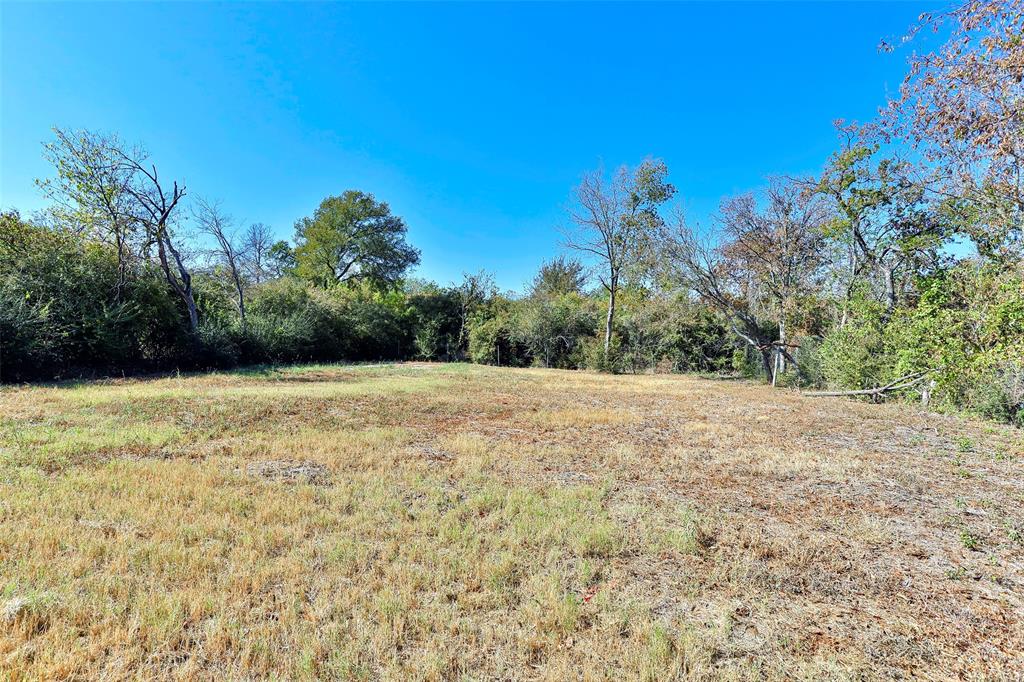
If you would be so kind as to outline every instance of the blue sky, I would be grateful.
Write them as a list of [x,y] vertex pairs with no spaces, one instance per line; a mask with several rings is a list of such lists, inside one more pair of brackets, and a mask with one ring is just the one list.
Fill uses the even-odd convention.
[[756,189],[767,175],[817,172],[835,146],[834,118],[867,119],[896,90],[905,70],[907,52],[878,53],[879,39],[901,35],[919,13],[942,3],[503,4],[177,3],[1,3],[0,15],[0,206],[29,213],[45,204],[32,180],[51,173],[39,153],[52,125],[110,131],[146,145],[163,175],[185,180],[191,194],[220,199],[240,222],[268,222],[281,238],[291,237],[294,220],[312,212],[323,197],[353,188],[372,192],[408,221],[410,241],[423,251],[418,275],[447,282],[484,267],[506,288],[519,289],[543,260],[560,252],[558,231],[573,187],[588,168],[638,162],[648,155],[664,158],[688,213],[705,222],[724,195]]

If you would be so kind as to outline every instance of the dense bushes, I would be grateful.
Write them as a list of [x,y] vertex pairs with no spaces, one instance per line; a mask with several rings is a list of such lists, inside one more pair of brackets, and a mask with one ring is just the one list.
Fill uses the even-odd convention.
[[[74,232],[35,225],[10,212],[0,219],[0,376],[5,382],[153,370],[229,367],[241,364],[409,359],[468,360],[485,364],[631,372],[657,371],[765,374],[758,351],[735,337],[725,317],[686,294],[624,288],[609,355],[603,350],[603,299],[596,294],[541,289],[519,298],[467,283],[448,287],[415,281],[387,288],[360,281],[324,288],[287,274],[247,286],[247,316],[243,324],[224,272],[212,267],[194,275],[194,293],[201,321],[196,335],[189,334],[185,308],[156,268],[144,262],[120,273],[114,248]],[[1001,421],[1024,423],[1024,269],[966,260],[932,272],[915,283],[916,294],[891,311],[868,290],[854,290],[838,323],[801,325],[823,329],[821,334],[795,334],[791,345],[800,370],[778,375],[780,384],[858,389],[877,387],[928,369],[928,379],[905,393],[915,398],[928,386],[932,407],[966,410]],[[816,299],[804,306],[817,321],[824,304]]]
[[907,393],[918,397],[926,386],[932,407],[966,410],[996,420],[1024,424],[1024,273],[1020,264],[1013,268],[999,268],[969,259],[922,279],[916,287],[920,295],[915,300],[888,313],[880,303],[857,296],[846,320],[827,333],[812,360],[820,366],[824,383],[838,388],[857,389],[883,386],[901,378],[928,371],[928,376]]
[[630,293],[617,320],[614,350],[606,361],[601,343],[602,300],[576,291],[543,291],[520,299],[498,294],[481,274],[450,288],[422,282],[382,287],[363,281],[324,288],[290,275],[267,279],[246,289],[246,319],[242,323],[227,272],[215,266],[192,273],[193,293],[200,321],[196,335],[189,334],[185,308],[156,268],[142,260],[120,274],[115,249],[76,232],[32,224],[12,213],[3,215],[0,240],[0,376],[5,382],[166,369],[200,369],[235,366],[240,364],[404,359],[461,360],[492,364],[638,372],[652,369],[714,371],[726,368],[733,348],[720,321],[706,309],[686,300],[652,297],[641,291]]
[[898,375],[925,369],[934,369],[935,397],[939,405],[966,409],[985,416],[1021,423],[1024,419],[1024,272],[1020,264],[1014,269],[1005,269],[965,262],[921,283],[921,296],[916,306],[902,310],[893,319],[888,354],[893,357],[894,374]]
[[174,301],[153,269],[143,265],[119,277],[116,255],[111,247],[70,233],[31,225],[12,212],[0,217],[0,358],[2,379],[11,380],[57,377],[86,370],[112,371],[126,369],[136,370],[159,366],[171,359],[178,361],[188,356],[188,342]]
[[409,351],[411,334],[404,296],[400,292],[382,293],[363,286],[322,290],[290,277],[273,280],[252,288],[247,324],[242,325],[234,309],[230,292],[216,272],[203,273],[193,278],[201,323],[195,338],[188,333],[185,312],[157,270],[145,264],[119,276],[114,248],[71,232],[34,226],[11,212],[0,220],[0,380],[11,381],[58,378],[89,373],[122,373],[173,368],[196,369],[231,366],[241,363],[356,360],[406,357]]

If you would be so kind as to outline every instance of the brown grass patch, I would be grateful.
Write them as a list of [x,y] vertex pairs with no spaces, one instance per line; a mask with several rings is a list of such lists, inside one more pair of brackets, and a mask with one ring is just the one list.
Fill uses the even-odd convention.
[[1024,469],[1024,443],[1020,431],[892,406],[814,399],[740,382],[716,382],[676,376],[624,376],[422,364],[304,368],[0,390],[0,670],[11,679],[177,678],[186,679],[713,679],[1017,678],[1024,675]]

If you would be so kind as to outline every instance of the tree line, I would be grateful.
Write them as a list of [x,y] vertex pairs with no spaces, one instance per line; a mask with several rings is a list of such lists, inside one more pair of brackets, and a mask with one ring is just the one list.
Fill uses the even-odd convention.
[[1024,134],[1024,0],[974,1],[939,14],[924,15],[906,38],[931,28],[948,33],[947,41],[933,52],[914,54],[898,95],[865,125],[838,123],[839,147],[815,177],[772,177],[762,190],[724,199],[711,224],[695,225],[675,206],[679,194],[662,159],[650,158],[631,168],[586,173],[577,187],[561,238],[566,252],[543,264],[524,293],[499,292],[488,272],[465,274],[461,282],[444,285],[408,277],[421,255],[408,241],[406,223],[373,194],[352,190],[327,198],[296,223],[292,240],[278,240],[265,224],[239,225],[220,202],[191,194],[190,188],[160,174],[144,149],[101,133],[58,129],[44,151],[55,173],[39,183],[50,208],[28,219],[11,210],[0,215],[0,380],[11,382],[115,372],[226,367],[242,364],[411,358],[626,372],[658,370],[741,373],[777,385],[896,395],[1016,423],[1024,422]]

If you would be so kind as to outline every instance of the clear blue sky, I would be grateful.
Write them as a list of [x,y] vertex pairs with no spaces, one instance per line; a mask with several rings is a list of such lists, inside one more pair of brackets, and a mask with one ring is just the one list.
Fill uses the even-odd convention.
[[162,174],[185,180],[191,193],[221,199],[236,218],[269,223],[280,237],[291,237],[294,220],[311,212],[323,197],[353,188],[372,192],[407,220],[411,242],[422,250],[420,275],[446,282],[483,267],[494,272],[502,288],[521,288],[544,259],[559,253],[558,232],[572,188],[587,168],[638,162],[649,155],[664,157],[689,213],[705,220],[724,195],[757,188],[768,174],[816,172],[836,145],[833,118],[868,119],[903,78],[907,53],[879,54],[878,40],[901,34],[922,10],[944,6],[934,3],[597,4],[0,3],[0,206],[30,213],[44,204],[32,180],[51,173],[39,154],[52,125],[112,131],[148,147]]

